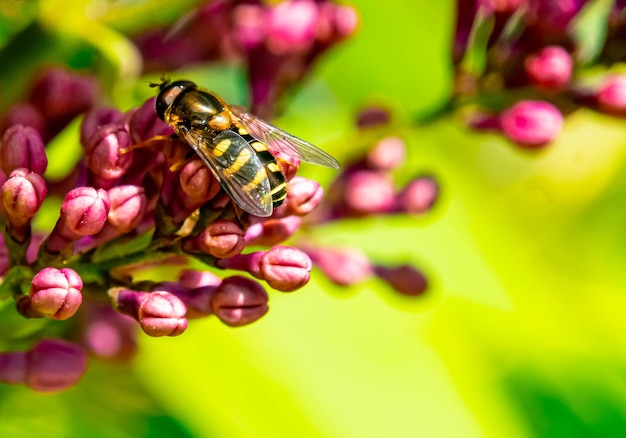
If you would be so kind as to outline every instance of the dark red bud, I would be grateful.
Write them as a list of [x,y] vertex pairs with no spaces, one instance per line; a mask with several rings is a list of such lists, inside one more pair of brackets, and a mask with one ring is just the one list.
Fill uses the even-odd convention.
[[224,323],[230,326],[235,327],[246,325],[251,323],[257,320],[267,313],[268,309],[268,295],[264,288],[256,281],[245,277],[234,276],[224,279],[217,289],[211,300],[213,311],[218,318]]

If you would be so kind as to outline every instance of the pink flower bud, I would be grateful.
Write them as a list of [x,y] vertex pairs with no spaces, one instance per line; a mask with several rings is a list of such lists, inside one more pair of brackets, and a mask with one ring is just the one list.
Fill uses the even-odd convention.
[[118,109],[109,107],[99,107],[91,110],[86,114],[82,122],[80,130],[80,141],[83,146],[87,148],[88,143],[90,142],[90,138],[98,134],[98,130],[103,126],[112,124],[118,126],[123,119],[123,114]]
[[597,94],[597,99],[598,103],[603,110],[611,114],[620,115],[626,114],[626,76],[622,75],[612,75],[605,79],[603,84]]
[[78,345],[59,339],[46,339],[38,342],[31,350],[24,352],[0,353],[0,381],[16,384],[25,384],[35,391],[44,392],[54,392],[68,389],[75,385],[86,372],[87,364],[87,356],[83,349]]
[[6,174],[10,174],[14,170],[20,168],[24,168],[30,171],[41,175],[45,172],[47,165],[47,159],[43,142],[39,133],[33,128],[29,126],[15,125],[6,130],[2,138],[2,147],[0,151],[0,158],[3,170]]
[[283,2],[276,5],[270,9],[266,23],[268,37],[267,44],[270,51],[277,54],[292,53],[297,53],[306,50],[315,38],[317,28],[318,14],[318,7],[313,1],[307,0],[302,0],[291,2]]
[[566,50],[559,46],[548,46],[538,52],[527,57],[525,61],[525,66],[526,72],[533,83],[541,87],[552,89],[560,89],[567,85],[571,78],[573,66],[572,58]]
[[[74,243],[82,237],[95,235],[103,231],[110,207],[110,203],[107,192],[101,189],[97,190],[91,187],[79,187],[72,190],[67,194],[61,207],[60,216],[53,230],[44,242],[44,247],[47,252],[57,254],[73,249]],[[106,236],[100,236],[102,241],[107,241],[116,234],[105,229]],[[87,250],[94,246],[94,242],[85,242],[81,250]]]
[[114,124],[100,126],[91,137],[89,137],[85,146],[86,160],[87,167],[96,175],[102,179],[107,180],[115,180],[120,178],[128,171],[132,164],[133,160],[133,151],[123,151],[131,144],[129,135],[124,128]]
[[286,213],[292,215],[305,216],[312,212],[322,201],[324,192],[318,182],[301,177],[296,176],[288,183],[288,195],[285,201],[286,209]]
[[259,279],[265,280],[273,289],[285,292],[293,291],[305,285],[310,280],[310,272],[312,265],[311,260],[308,255],[297,249],[284,246],[277,246],[266,252],[259,251],[247,254],[240,254],[230,258],[222,259],[217,262],[217,266],[223,269],[233,269],[247,272]]
[[374,106],[370,107],[367,107],[361,110],[357,115],[356,123],[359,128],[362,129],[374,128],[386,125],[390,122],[391,118],[389,111],[385,108]]
[[212,174],[210,170],[201,159],[197,158],[188,161],[181,170],[180,175],[180,185],[182,190],[191,200],[203,203],[211,199],[220,191],[221,187],[219,183]]
[[265,280],[271,288],[284,292],[289,292],[294,291],[304,286],[309,281],[312,264],[311,260],[307,254],[295,248],[283,246],[276,246],[264,254],[260,261],[260,270],[261,278]]
[[393,207],[395,196],[393,182],[389,175],[381,172],[365,170],[361,170],[356,172],[349,176],[346,182],[345,193],[345,204],[350,212],[357,215],[376,214],[389,212]]
[[177,336],[183,333],[187,327],[188,322],[185,316],[187,309],[184,303],[177,297],[171,293],[165,291],[143,292],[139,292],[126,289],[118,289],[110,292],[110,296],[114,299],[116,307],[119,311],[136,319],[140,324],[144,332],[150,336],[156,337],[165,336]]
[[48,318],[59,320],[66,320],[75,314],[82,302],[82,297],[81,292],[83,284],[79,275],[73,270],[69,268],[58,269],[50,267],[41,270],[33,278],[30,289],[30,305],[31,309]]
[[116,311],[109,306],[97,306],[91,305],[88,311],[83,332],[82,343],[90,352],[100,358],[104,359],[125,361],[133,357],[137,349],[136,332],[137,324],[133,319]]
[[368,278],[372,273],[372,266],[370,261],[366,254],[357,248],[348,247],[350,248],[326,248],[307,250],[313,261],[332,282],[339,285],[346,286],[352,285]]
[[406,144],[400,137],[385,137],[377,142],[373,149],[368,152],[366,159],[368,167],[373,170],[388,171],[395,169],[403,163],[406,157]]
[[134,144],[146,141],[156,136],[168,136],[173,134],[173,129],[158,117],[155,108],[155,103],[156,97],[151,97],[140,107],[130,115],[129,122],[129,130],[132,143]]
[[101,189],[97,190],[91,187],[79,187],[72,190],[67,194],[61,207],[60,218],[62,225],[61,234],[67,237],[72,236],[84,236],[93,235],[101,231],[105,223],[110,207],[110,203],[108,195],[106,191]]
[[218,258],[223,258],[232,257],[240,253],[245,246],[244,232],[236,222],[222,219],[214,222],[208,226],[194,238],[195,246],[201,251]]
[[120,233],[127,233],[135,229],[143,218],[147,207],[147,199],[143,186],[127,185],[123,185],[114,187],[108,191],[108,195],[110,202],[110,209],[107,218],[107,224],[113,227]]
[[9,177],[2,186],[2,204],[10,222],[16,226],[22,226],[29,223],[31,218],[35,215],[42,205],[47,193],[46,185],[42,177],[36,173],[30,172],[26,169],[16,169],[11,173]]
[[414,214],[421,214],[430,210],[438,198],[439,187],[437,183],[433,178],[424,176],[425,177],[419,177],[409,182],[403,189],[399,195],[399,207],[402,211]]
[[275,219],[271,219],[252,225],[246,230],[245,239],[246,246],[273,246],[286,240],[294,234],[300,227],[302,220],[299,216],[286,216],[286,217]]
[[238,276],[233,276],[224,279],[217,289],[211,300],[212,307],[215,314],[223,323],[232,327],[237,327],[249,324],[257,320],[267,313],[268,309],[268,295],[264,288],[257,282],[249,278]]
[[402,265],[400,266],[391,268],[387,267],[377,266],[375,270],[376,275],[389,283],[392,288],[403,295],[412,296],[419,296],[426,292],[429,283],[423,273],[409,265]]
[[563,117],[557,108],[553,105],[547,102],[526,100],[518,103],[503,112],[500,116],[500,123],[502,131],[506,137],[524,147],[533,148],[540,147],[554,140],[561,132],[563,125]]

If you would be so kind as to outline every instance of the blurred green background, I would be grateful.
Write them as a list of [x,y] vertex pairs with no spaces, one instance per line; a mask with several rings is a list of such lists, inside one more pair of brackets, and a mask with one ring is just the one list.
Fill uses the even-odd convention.
[[[140,336],[140,355],[128,366],[91,361],[89,372],[77,387],[61,394],[39,395],[26,388],[0,385],[0,437],[166,437],[605,437],[626,435],[626,268],[626,171],[626,126],[623,121],[583,110],[568,115],[563,135],[545,150],[528,152],[516,148],[498,135],[471,132],[451,115],[422,126],[412,122],[442,106],[451,93],[452,73],[450,53],[455,10],[453,2],[363,0],[354,4],[362,19],[358,34],[320,58],[309,78],[291,95],[277,124],[316,143],[344,162],[361,154],[372,142],[359,136],[353,123],[356,112],[369,103],[391,107],[395,121],[387,133],[401,136],[409,146],[408,162],[396,175],[399,184],[422,172],[434,173],[441,185],[441,197],[433,211],[422,217],[400,216],[339,221],[314,230],[319,244],[355,245],[379,263],[412,263],[429,275],[429,293],[416,299],[398,296],[383,282],[373,279],[353,288],[338,288],[315,270],[310,285],[294,294],[270,293],[270,314],[251,326],[232,330],[215,319],[193,321],[184,336],[162,339]],[[135,65],[137,54],[124,35],[158,21],[166,23],[194,2],[126,1],[0,1],[0,103],[3,109],[20,95],[36,68],[52,61],[74,67],[95,66],[113,104],[125,110],[153,94]],[[234,102],[246,102],[241,71],[237,66],[214,65],[180,74],[212,88]],[[60,148],[76,148],[76,125],[56,140]],[[18,52],[11,37],[35,22],[39,33],[29,31]],[[307,167],[304,173],[328,184],[334,172]]]

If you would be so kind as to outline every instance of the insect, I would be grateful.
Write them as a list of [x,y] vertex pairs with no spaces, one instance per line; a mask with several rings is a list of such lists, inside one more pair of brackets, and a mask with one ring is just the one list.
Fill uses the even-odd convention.
[[264,217],[270,216],[274,208],[282,204],[286,196],[286,181],[276,158],[269,150],[308,162],[332,168],[339,168],[338,162],[331,156],[317,147],[288,133],[249,113],[242,107],[228,105],[214,93],[198,88],[194,82],[182,80],[178,81],[163,80],[158,86],[159,92],[156,101],[156,111],[159,117],[171,126],[174,130],[199,156],[209,168],[222,187],[241,209],[253,215]]

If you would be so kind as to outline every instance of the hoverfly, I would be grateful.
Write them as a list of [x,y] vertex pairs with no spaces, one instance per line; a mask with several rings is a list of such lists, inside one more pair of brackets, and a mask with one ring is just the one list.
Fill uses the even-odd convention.
[[264,217],[270,216],[274,208],[282,204],[286,196],[286,184],[285,177],[270,150],[304,161],[332,168],[339,168],[338,162],[331,156],[313,145],[290,134],[247,112],[241,107],[228,105],[214,93],[199,88],[191,81],[176,81],[162,80],[156,102],[156,111],[159,117],[171,126],[174,130],[199,156],[209,168],[222,187],[240,208],[253,215]]

